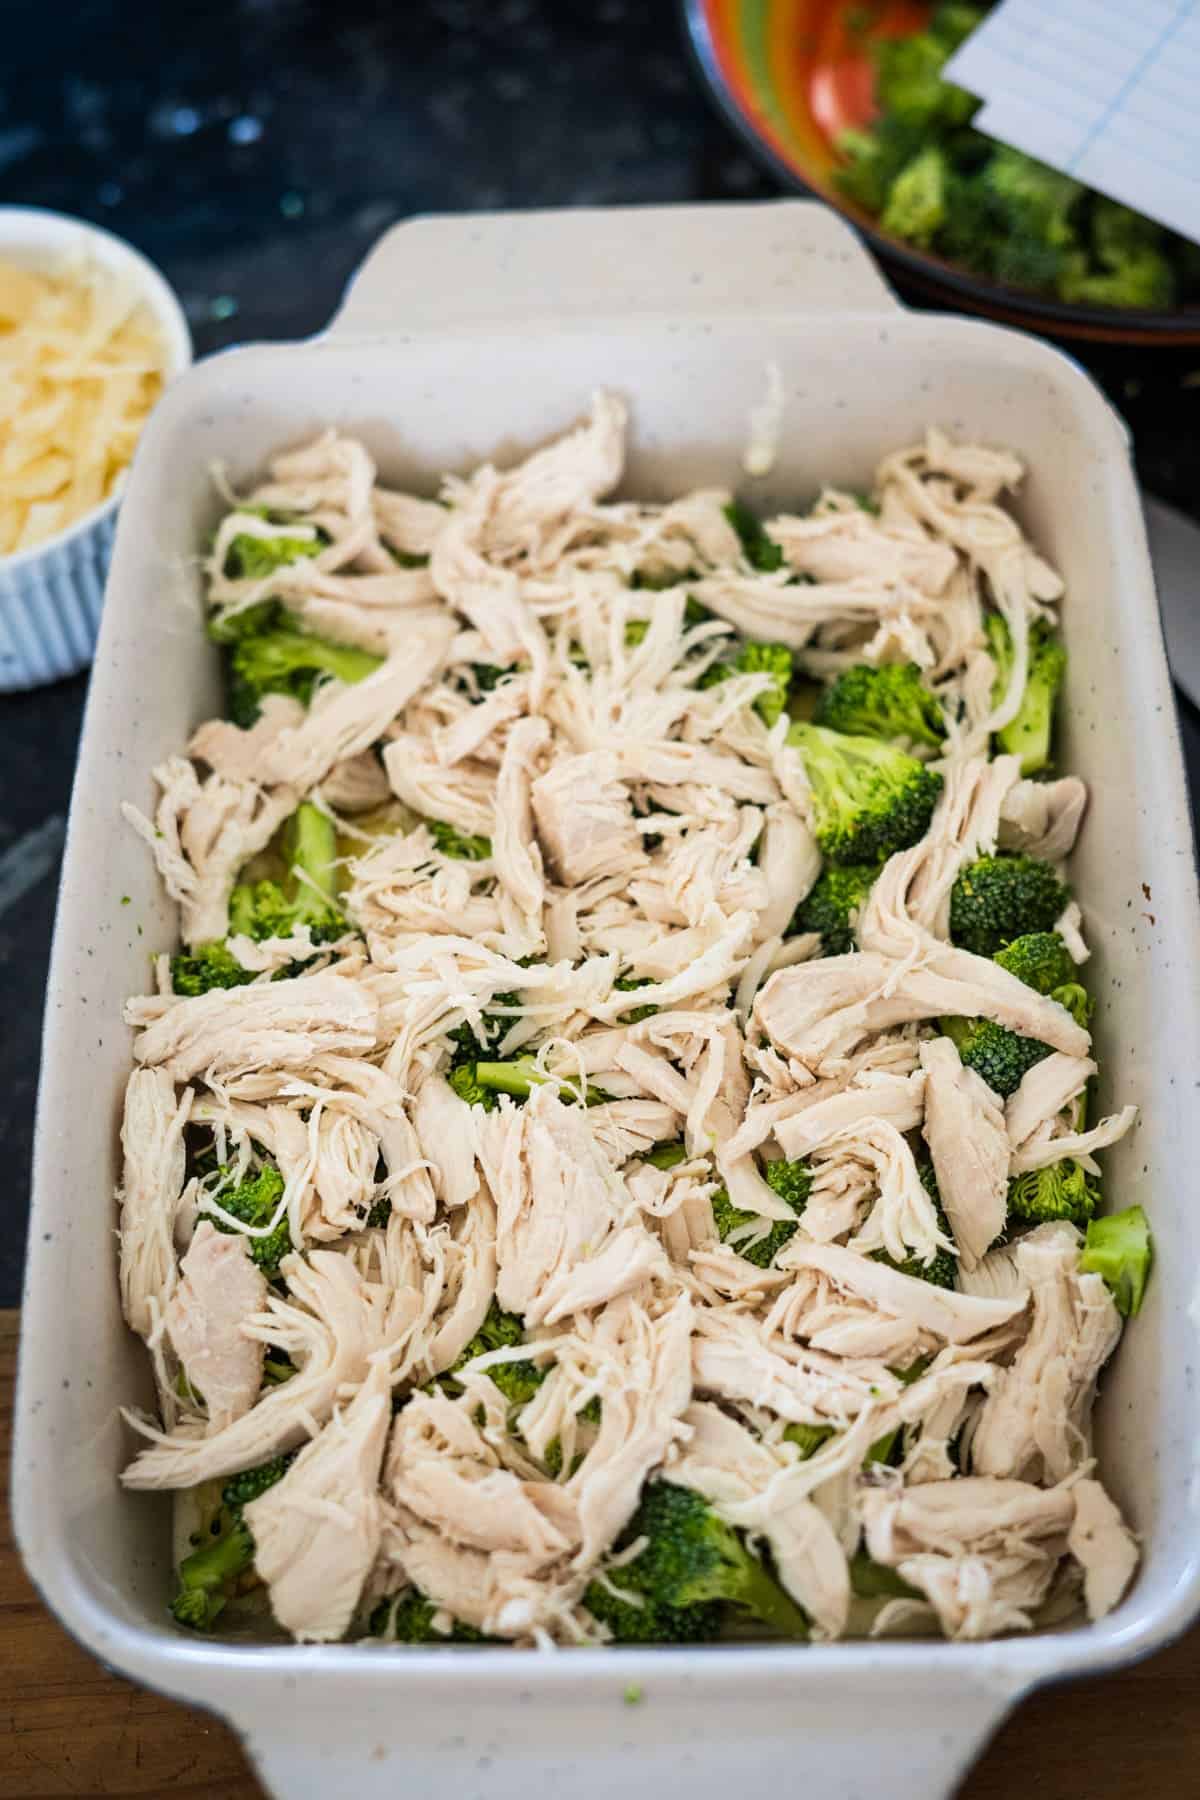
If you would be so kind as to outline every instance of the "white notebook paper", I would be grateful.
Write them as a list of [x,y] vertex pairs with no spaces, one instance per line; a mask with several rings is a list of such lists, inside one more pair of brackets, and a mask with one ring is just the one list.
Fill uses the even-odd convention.
[[945,77],[985,101],[974,121],[976,128],[1041,160],[1191,238],[1200,240],[1200,0],[1007,0],[1003,0],[946,65]]

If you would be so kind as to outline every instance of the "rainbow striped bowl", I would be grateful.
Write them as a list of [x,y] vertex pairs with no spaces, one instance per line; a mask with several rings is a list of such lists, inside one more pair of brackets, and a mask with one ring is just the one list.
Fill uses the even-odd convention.
[[682,0],[684,18],[701,75],[724,118],[784,187],[817,195],[850,220],[905,287],[923,296],[1056,336],[1122,344],[1200,345],[1200,306],[1152,312],[1076,305],[1003,285],[883,233],[875,220],[845,199],[837,184],[836,136],[844,127],[866,123],[873,111],[872,39],[922,29],[930,9],[919,0]]

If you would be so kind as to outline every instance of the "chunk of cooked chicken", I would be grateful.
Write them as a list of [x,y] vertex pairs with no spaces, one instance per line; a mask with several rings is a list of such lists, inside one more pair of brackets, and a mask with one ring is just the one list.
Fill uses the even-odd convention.
[[523,1316],[528,1326],[551,1322],[625,1294],[667,1268],[661,1247],[640,1222],[623,1224],[622,1219],[636,1210],[621,1180],[592,1137],[582,1108],[562,1104],[551,1084],[541,1084],[520,1110],[504,1100],[497,1111],[479,1121],[479,1154],[497,1203],[497,1298],[502,1306]]
[[1038,994],[999,965],[964,950],[932,942],[918,961],[905,961],[871,951],[830,957],[780,970],[761,989],[754,1003],[754,1017],[775,1045],[815,1070],[852,1050],[866,1035],[902,1024],[945,1016],[984,1017],[1078,1057],[1086,1054],[1091,1039],[1063,1005]]
[[158,1327],[176,1280],[175,1225],[185,1178],[186,1152],[184,1133],[194,1096],[189,1088],[177,1099],[175,1083],[164,1069],[138,1069],[131,1074],[126,1089],[121,1135],[123,1171],[118,1197],[120,1205],[120,1280],[124,1315],[131,1328],[147,1339]]
[[255,1570],[267,1584],[272,1610],[278,1622],[300,1642],[324,1642],[343,1637],[356,1608],[361,1590],[378,1552],[382,1525],[382,1504],[379,1493],[380,1470],[391,1417],[391,1378],[386,1360],[378,1360],[349,1405],[334,1414],[317,1437],[302,1449],[282,1478],[243,1510],[255,1542]]
[[1101,1276],[1079,1272],[1081,1237],[1075,1226],[1062,1221],[1040,1226],[1019,1240],[1013,1255],[1019,1274],[1032,1292],[1032,1317],[1028,1336],[1008,1367],[1001,1371],[980,1412],[970,1446],[970,1467],[980,1475],[1059,1481],[1082,1466],[1090,1457],[1090,1415],[1097,1377],[1120,1337],[1121,1321],[1111,1295]]
[[506,1550],[525,1553],[535,1562],[547,1563],[570,1548],[567,1539],[537,1502],[543,1483],[521,1480],[503,1465],[470,1416],[474,1404],[468,1394],[464,1403],[434,1392],[415,1395],[398,1414],[392,1432],[384,1475],[385,1489],[393,1501],[436,1528],[449,1541],[486,1551]]
[[591,751],[557,760],[532,783],[532,803],[539,837],[556,878],[570,887],[604,876],[630,873],[642,863],[641,837],[634,823],[629,793],[618,777],[618,759],[613,751]]
[[[270,1294],[265,1311],[242,1326],[262,1343],[277,1345],[297,1363],[298,1373],[263,1395],[250,1411],[210,1436],[187,1424],[170,1433],[161,1432],[136,1415],[125,1412],[126,1421],[151,1442],[122,1473],[123,1484],[134,1489],[186,1488],[260,1464],[272,1455],[304,1443],[331,1415],[336,1401],[365,1380],[371,1356],[395,1341],[404,1302],[363,1281],[351,1259],[335,1252],[316,1250],[305,1258],[286,1258],[281,1269],[288,1286],[288,1299]],[[414,1297],[409,1317],[418,1310]]]
[[986,1299],[944,1289],[835,1244],[812,1244],[799,1235],[778,1255],[779,1268],[812,1271],[826,1275],[835,1286],[872,1304],[880,1310],[949,1343],[963,1344],[1008,1322],[1022,1312],[1029,1301],[1026,1288],[1011,1298]]
[[928,1144],[941,1200],[952,1229],[963,1268],[973,1269],[1005,1227],[1009,1145],[1004,1114],[991,1090],[976,1072],[963,1067],[953,1042],[943,1037],[921,1045],[921,1061],[926,1074],[923,1134]]
[[180,1266],[180,1278],[167,1302],[164,1315],[167,1333],[186,1374],[189,1387],[202,1398],[206,1406],[209,1432],[214,1434],[248,1413],[258,1396],[262,1381],[264,1344],[242,1332],[243,1323],[258,1314],[266,1303],[267,1282],[249,1254],[249,1241],[240,1234],[219,1233],[210,1221],[202,1219],[197,1225],[188,1250]]
[[364,1052],[375,1047],[378,1006],[373,994],[362,983],[341,974],[326,972],[286,980],[229,989],[214,989],[197,997],[178,1000],[141,1033],[134,1046],[135,1059],[144,1066],[159,1067],[175,1081],[186,1081],[204,1071],[208,1076],[260,1068],[303,1067],[324,1051]]
[[1139,1559],[1136,1541],[1122,1520],[1119,1510],[1098,1481],[1082,1478],[1070,1489],[1075,1503],[1075,1512],[1067,1542],[1067,1548],[1083,1569],[1085,1602],[1089,1618],[1095,1620],[1107,1614],[1122,1598],[1134,1574]]

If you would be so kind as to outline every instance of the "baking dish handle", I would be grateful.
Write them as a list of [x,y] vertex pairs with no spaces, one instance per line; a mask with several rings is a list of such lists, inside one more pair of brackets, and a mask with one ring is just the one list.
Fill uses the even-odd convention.
[[385,233],[353,279],[325,337],[338,343],[470,329],[521,330],[633,315],[676,321],[753,314],[756,318],[891,312],[899,304],[853,230],[832,210],[814,201],[782,201],[757,204],[578,210],[478,215],[465,229],[462,218],[430,216],[403,222]]
[[518,1680],[508,1674],[461,1705],[443,1672],[432,1687],[409,1678],[400,1652],[391,1672],[395,1683],[351,1692],[349,1681],[323,1684],[318,1676],[297,1680],[293,1705],[265,1728],[258,1719],[242,1736],[265,1788],[277,1800],[320,1800],[353,1793],[356,1800],[437,1800],[467,1790],[479,1800],[524,1800],[565,1791],[577,1800],[656,1800],[676,1789],[692,1800],[718,1800],[759,1788],[802,1789],[806,1800],[845,1800],[885,1791],[891,1800],[948,1800],[976,1754],[1009,1709],[1021,1684],[992,1668],[995,1684],[949,1673],[935,1692],[894,1661],[890,1670],[855,1671],[848,1661],[834,1677],[808,1683],[796,1666],[764,1676],[761,1661],[754,1680],[728,1699],[684,1675],[630,1686],[626,1677],[599,1676],[566,1692],[532,1668]]

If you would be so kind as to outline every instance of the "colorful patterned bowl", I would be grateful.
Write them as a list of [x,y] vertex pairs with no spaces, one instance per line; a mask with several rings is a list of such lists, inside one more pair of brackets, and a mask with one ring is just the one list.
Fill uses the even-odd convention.
[[1200,305],[1161,311],[1137,311],[1070,304],[1001,284],[881,232],[876,221],[844,198],[836,183],[836,136],[845,126],[865,124],[874,110],[870,41],[922,29],[930,9],[919,0],[732,0],[683,0],[684,17],[701,74],[722,115],[784,187],[818,195],[850,220],[907,288],[925,297],[1057,336],[1122,344],[1200,345]]

